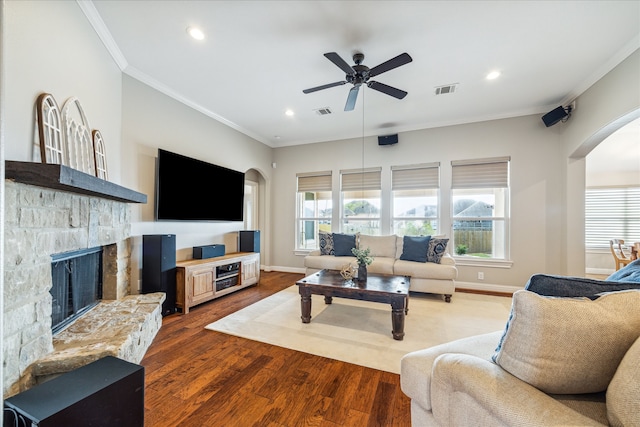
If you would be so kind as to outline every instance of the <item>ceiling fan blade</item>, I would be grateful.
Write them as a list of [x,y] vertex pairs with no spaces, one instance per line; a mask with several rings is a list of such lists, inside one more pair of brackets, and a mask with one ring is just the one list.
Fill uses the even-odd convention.
[[328,52],[330,53],[325,53],[324,56],[345,72],[347,74],[354,74],[354,71],[352,67],[345,61],[335,52]]
[[399,99],[403,99],[408,93],[399,89],[395,88],[379,82],[375,81],[371,81],[366,84],[370,88],[381,92],[396,98]]
[[369,77],[373,77],[380,74],[406,64],[412,62],[412,59],[410,55],[406,53],[403,53],[369,70]]
[[360,86],[353,86],[355,87],[351,88],[345,105],[344,111],[352,111],[355,107],[355,105],[357,98]]
[[336,82],[323,85],[303,90],[303,93],[307,94],[310,93],[321,90],[326,89],[337,86],[343,85],[347,83],[346,81],[338,81],[340,82]]

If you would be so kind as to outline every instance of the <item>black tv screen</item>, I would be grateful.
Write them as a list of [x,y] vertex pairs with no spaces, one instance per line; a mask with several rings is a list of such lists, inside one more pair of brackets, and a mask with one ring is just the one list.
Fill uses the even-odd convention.
[[159,148],[157,165],[156,220],[207,221],[243,221],[244,191],[244,173],[160,149]]

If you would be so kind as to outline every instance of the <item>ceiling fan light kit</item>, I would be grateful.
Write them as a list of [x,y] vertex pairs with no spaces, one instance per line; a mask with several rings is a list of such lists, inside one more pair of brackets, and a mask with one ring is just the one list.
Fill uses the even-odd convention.
[[371,78],[413,61],[411,57],[408,53],[403,53],[395,57],[372,68],[362,65],[364,58],[364,54],[360,53],[353,54],[353,60],[355,65],[351,66],[345,61],[335,52],[330,52],[323,55],[346,73],[345,80],[327,84],[303,90],[306,94],[342,85],[349,83],[353,85],[349,92],[345,106],[344,111],[352,111],[355,107],[360,87],[364,84],[370,88],[398,99],[403,99],[407,94],[407,92],[379,82],[368,80]]

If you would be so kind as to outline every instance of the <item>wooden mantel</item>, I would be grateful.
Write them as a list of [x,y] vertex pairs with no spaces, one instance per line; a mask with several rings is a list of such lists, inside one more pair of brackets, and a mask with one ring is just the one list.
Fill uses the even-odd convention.
[[147,195],[121,186],[85,173],[63,165],[55,164],[47,164],[31,162],[5,161],[5,178],[20,183],[64,191],[109,199],[127,203],[147,203]]

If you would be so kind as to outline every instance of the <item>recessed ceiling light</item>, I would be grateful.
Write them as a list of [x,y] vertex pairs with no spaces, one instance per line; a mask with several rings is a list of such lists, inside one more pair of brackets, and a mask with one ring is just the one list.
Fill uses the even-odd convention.
[[498,71],[493,71],[488,74],[487,73],[486,79],[489,80],[493,80],[499,77],[501,73]]
[[193,38],[197,40],[202,40],[206,37],[205,36],[202,30],[196,27],[188,27],[187,29],[187,33]]
[[295,114],[293,110],[288,109],[288,110],[285,111],[285,114],[288,116],[294,116],[294,114]]

